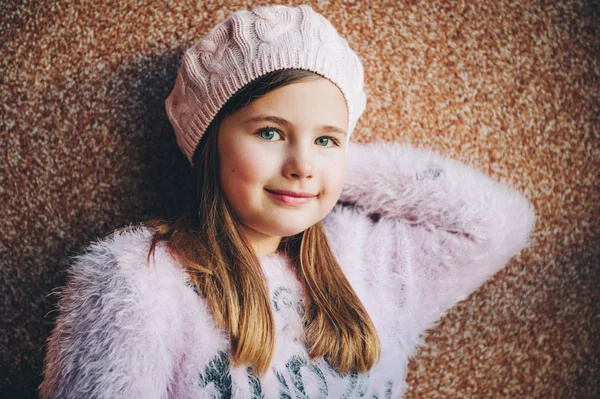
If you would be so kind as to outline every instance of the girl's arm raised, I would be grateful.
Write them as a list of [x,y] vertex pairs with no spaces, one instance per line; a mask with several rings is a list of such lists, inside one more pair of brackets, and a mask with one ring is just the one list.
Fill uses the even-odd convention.
[[374,216],[401,220],[411,225],[417,225],[461,235],[479,243],[485,240],[503,241],[508,228],[519,231],[531,230],[534,219],[534,209],[530,202],[517,191],[506,185],[498,183],[477,169],[431,151],[415,149],[405,144],[380,142],[368,144],[351,143],[348,150],[345,182],[339,202],[351,204]]
[[355,282],[366,281],[370,295],[378,296],[378,303],[389,303],[390,299],[401,307],[398,314],[405,329],[411,327],[412,332],[421,332],[432,325],[447,309],[466,297],[507,264],[510,258],[526,247],[535,223],[534,209],[530,202],[517,191],[494,181],[480,172],[464,164],[427,152],[396,144],[375,143],[366,145],[354,144],[349,149],[346,180],[340,202],[325,220],[329,239],[340,262]]
[[48,340],[44,365],[44,379],[38,390],[42,399],[50,398],[133,397],[156,398],[165,397],[172,368],[170,342],[175,340],[167,333],[174,320],[169,320],[168,312],[160,312],[159,300],[169,302],[168,298],[162,298],[160,292],[155,292],[155,303],[141,290],[148,288],[149,282],[135,279],[146,266],[133,264],[126,256],[120,256],[116,248],[125,244],[122,236],[118,242],[110,240],[92,244],[83,255],[77,256],[68,271],[68,283],[62,290],[58,306],[59,313],[53,330]]

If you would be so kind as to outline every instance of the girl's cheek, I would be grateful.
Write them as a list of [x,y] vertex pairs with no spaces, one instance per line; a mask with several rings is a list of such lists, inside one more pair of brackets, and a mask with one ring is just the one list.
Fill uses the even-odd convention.
[[249,169],[254,170],[256,166],[256,161],[257,155],[252,146],[244,145],[246,143],[242,142],[238,146],[233,145],[228,147],[229,151],[223,154],[224,164],[228,165],[228,172],[238,174],[242,174],[248,171]]
[[341,161],[337,160],[333,160],[328,162],[322,166],[321,171],[322,175],[327,177],[326,181],[329,189],[333,191],[341,191],[344,183],[345,175],[345,164]]
[[267,167],[262,163],[256,159],[258,156],[257,154],[256,158],[252,157],[251,158],[247,157],[239,161],[237,166],[236,171],[238,178],[248,182],[252,182],[260,179],[262,174],[264,174]]

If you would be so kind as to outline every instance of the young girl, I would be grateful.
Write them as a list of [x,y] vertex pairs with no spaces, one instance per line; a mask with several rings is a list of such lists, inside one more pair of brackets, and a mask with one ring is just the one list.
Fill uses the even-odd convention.
[[84,254],[75,257],[59,305],[59,316],[48,342],[43,381],[39,389],[42,398],[214,398],[399,398],[404,393],[408,360],[423,345],[422,336],[447,309],[473,292],[526,246],[534,224],[534,208],[518,191],[496,182],[475,169],[432,152],[392,143],[359,144],[348,141],[366,104],[361,61],[327,19],[308,6],[290,7],[278,5],[237,12],[215,27],[185,53],[173,91],[165,103],[179,146],[193,167],[195,190],[184,213],[177,220],[153,220],[119,230],[89,246]]

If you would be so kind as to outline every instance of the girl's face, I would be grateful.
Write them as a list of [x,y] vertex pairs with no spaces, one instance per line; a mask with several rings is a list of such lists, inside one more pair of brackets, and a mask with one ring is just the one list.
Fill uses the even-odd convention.
[[[221,124],[218,134],[218,146],[220,158],[220,176],[222,188],[226,197],[242,224],[258,256],[275,253],[281,238],[299,233],[323,219],[335,205],[341,193],[345,174],[345,154],[348,115],[344,98],[340,90],[329,80],[322,78],[315,81],[293,83],[272,91],[225,118]],[[310,198],[301,199],[272,193],[280,190],[309,194]]]

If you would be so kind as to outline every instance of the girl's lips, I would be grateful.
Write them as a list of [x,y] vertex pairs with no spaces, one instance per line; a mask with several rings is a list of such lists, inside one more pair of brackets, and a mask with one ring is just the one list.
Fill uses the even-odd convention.
[[315,196],[311,197],[295,197],[276,193],[265,190],[270,197],[288,205],[301,205],[311,201],[315,198]]

